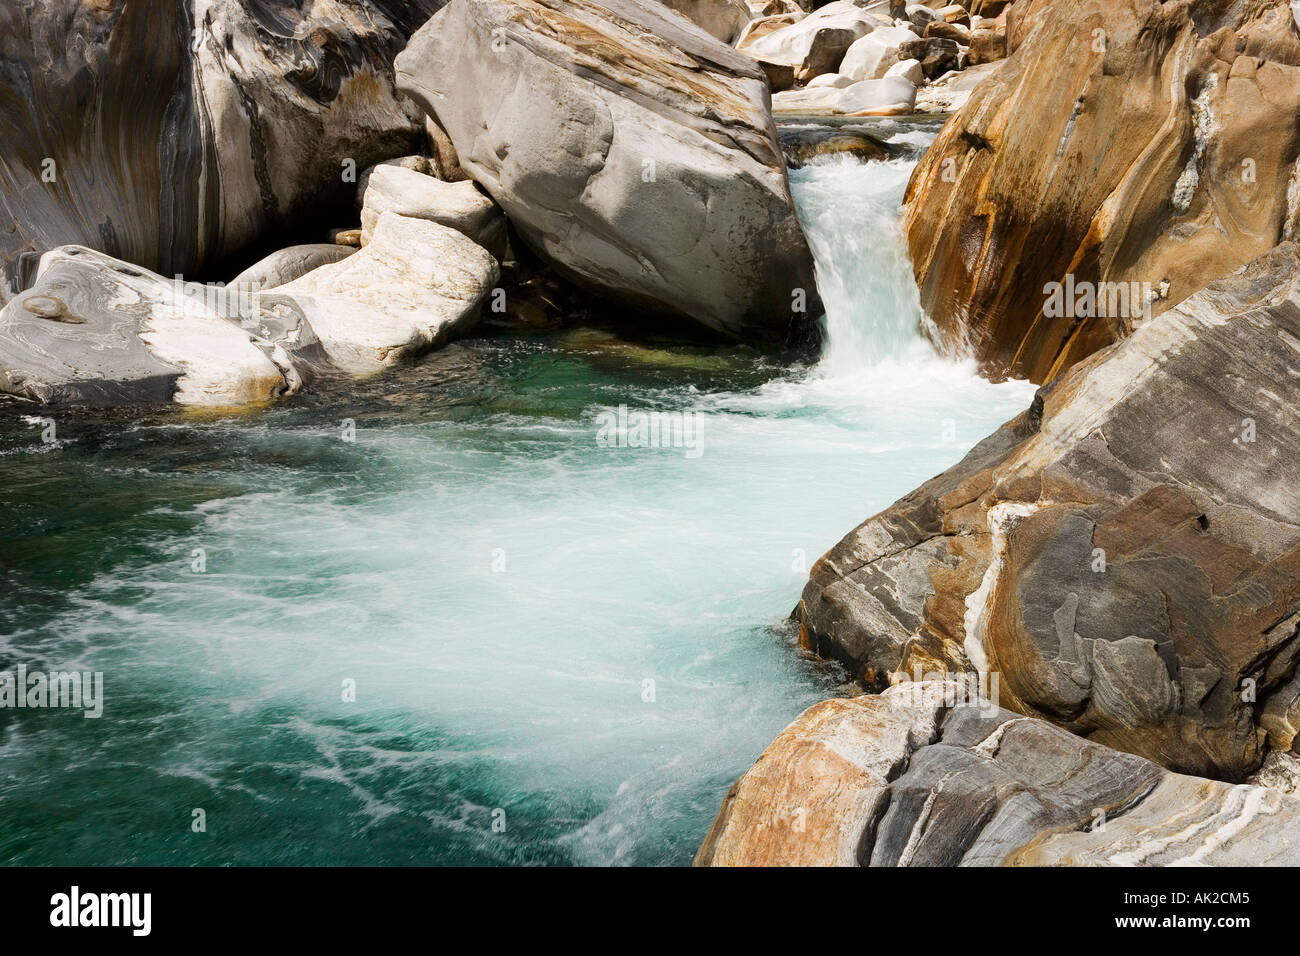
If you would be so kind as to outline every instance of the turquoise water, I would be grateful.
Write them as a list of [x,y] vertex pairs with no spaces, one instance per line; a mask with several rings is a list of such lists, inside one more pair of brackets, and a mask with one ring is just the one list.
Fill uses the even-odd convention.
[[[69,710],[0,710],[0,862],[23,864],[687,864],[731,784],[791,718],[815,701],[846,690],[834,668],[801,656],[788,621],[812,562],[858,522],[948,465],[1030,399],[1024,384],[991,385],[935,355],[916,333],[919,315],[894,213],[911,161],[833,162],[792,173],[796,197],[816,249],[830,337],[821,364],[780,369],[744,348],[625,341],[604,330],[485,335],[453,345],[411,370],[298,399],[270,412],[207,420],[164,412],[141,422],[107,416],[56,416],[57,442],[47,446],[17,406],[0,406],[0,574],[0,666],[103,671],[105,714],[98,721]],[[601,447],[598,415],[620,406],[697,415],[698,449]],[[207,832],[193,832],[196,808],[203,811]]]

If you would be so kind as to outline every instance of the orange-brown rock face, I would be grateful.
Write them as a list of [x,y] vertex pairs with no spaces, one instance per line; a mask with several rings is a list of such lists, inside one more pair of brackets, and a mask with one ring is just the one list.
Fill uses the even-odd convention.
[[1292,381],[1300,363],[1300,246],[1289,242],[1198,293],[1041,389],[1032,409],[977,446],[966,459],[851,532],[815,565],[798,609],[807,648],[842,661],[871,689],[930,673],[996,677],[1000,705],[1185,773],[1239,780],[1257,768],[1267,749],[1295,751],[1300,738],[1300,486],[1293,451],[1300,438]]
[[1285,1],[1022,0],[1012,7],[1006,46],[1013,55],[994,71],[946,126],[914,173],[906,198],[906,228],[923,304],[935,323],[931,333],[947,351],[974,353],[987,374],[1044,382],[1090,353],[1129,334],[1145,316],[1158,314],[1300,231],[1296,205],[1300,190],[1300,34]]

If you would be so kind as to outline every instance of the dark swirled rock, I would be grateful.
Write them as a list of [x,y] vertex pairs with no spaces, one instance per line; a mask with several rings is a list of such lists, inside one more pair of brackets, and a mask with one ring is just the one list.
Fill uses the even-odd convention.
[[398,86],[420,104],[450,136],[463,168],[498,202],[523,240],[576,283],[646,311],[684,315],[725,334],[768,345],[802,334],[818,314],[811,255],[794,211],[762,73],[752,62],[653,0],[453,0],[414,36],[397,61]]
[[881,694],[823,701],[798,716],[729,792],[695,859],[696,866],[818,866],[1095,865],[1126,866],[1211,865],[1295,865],[1300,862],[1300,797],[1260,786],[1237,785],[1169,772],[1144,759],[1089,742],[1041,720],[1024,717],[970,697],[957,684],[932,681],[898,685]]
[[12,0],[0,8],[0,305],[30,281],[40,253],[62,244],[82,244],[171,276],[232,253],[270,231],[290,226],[297,216],[345,204],[355,188],[344,176],[392,155],[410,152],[422,141],[422,119],[394,88],[391,62],[410,34],[442,5],[442,0],[320,0],[307,6],[288,0],[195,0],[194,4],[157,0]]
[[977,446],[963,461],[865,522],[816,563],[797,610],[807,647],[844,661],[873,688],[923,672],[999,674],[1002,704],[1182,772],[1240,781],[1259,765],[1268,750],[1290,751],[1300,739],[1300,471],[1293,452],[1300,443],[1300,247],[1288,242],[1138,328],[1130,337],[1080,363],[1040,392],[1031,409]]

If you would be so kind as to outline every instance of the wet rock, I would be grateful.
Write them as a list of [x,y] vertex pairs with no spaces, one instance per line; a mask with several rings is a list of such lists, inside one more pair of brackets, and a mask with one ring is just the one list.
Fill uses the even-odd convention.
[[792,168],[799,168],[816,157],[836,155],[851,155],[860,161],[887,160],[899,154],[897,148],[886,143],[866,131],[840,128],[816,127],[801,127],[782,130],[781,144],[788,165]]
[[725,334],[764,345],[781,343],[818,314],[810,253],[791,202],[763,76],[751,60],[683,22],[653,0],[605,0],[601,5],[572,2],[454,0],[411,40],[398,62],[399,85],[439,121],[454,142],[463,168],[501,205],[522,240],[571,280],[635,308],[688,317]]
[[1147,323],[1119,345],[1089,358],[1041,391],[1032,408],[978,445],[963,461],[856,528],[816,564],[798,609],[806,647],[845,662],[871,688],[917,672],[998,674],[1003,705],[1178,771],[1238,781],[1258,767],[1267,750],[1292,751],[1300,721],[1300,524],[1300,475],[1288,450],[1300,440],[1300,417],[1293,392],[1278,385],[1294,378],[1300,350],[1300,248],[1289,242]]

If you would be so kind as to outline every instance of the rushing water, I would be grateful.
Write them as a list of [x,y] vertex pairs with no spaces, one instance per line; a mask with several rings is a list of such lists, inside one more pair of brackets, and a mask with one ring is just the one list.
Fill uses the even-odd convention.
[[[746,349],[624,341],[599,330],[486,336],[453,345],[412,369],[245,417],[59,417],[52,446],[9,405],[0,424],[0,666],[103,671],[106,703],[100,720],[65,710],[0,710],[0,862],[213,864],[688,863],[729,786],[791,718],[814,701],[844,690],[834,669],[800,655],[787,619],[812,561],[860,521],[941,469],[1029,401],[1025,385],[991,385],[936,357],[916,332],[920,316],[895,214],[911,160],[863,165],[841,160],[793,172],[794,191],[817,256],[830,333],[822,363],[799,371],[772,367]],[[699,413],[699,450],[600,447],[597,415],[618,406]],[[343,419],[355,421],[355,441],[344,440]]]

